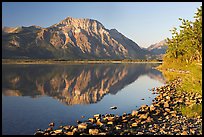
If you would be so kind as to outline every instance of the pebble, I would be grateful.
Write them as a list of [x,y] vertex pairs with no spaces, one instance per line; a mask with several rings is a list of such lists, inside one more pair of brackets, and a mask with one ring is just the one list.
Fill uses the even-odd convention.
[[53,122],[48,125],[50,126],[54,126],[55,124]]
[[133,116],[137,116],[138,112],[137,110],[133,110],[131,114]]

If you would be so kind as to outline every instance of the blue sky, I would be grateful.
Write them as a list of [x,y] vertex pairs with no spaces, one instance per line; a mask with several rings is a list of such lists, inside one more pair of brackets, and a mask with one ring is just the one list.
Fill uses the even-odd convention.
[[195,12],[198,7],[202,5],[202,2],[2,2],[2,25],[11,27],[22,26],[26,26],[37,25],[43,27],[48,27],[54,24],[59,22],[69,16],[76,18],[88,18],[95,19],[102,23],[107,29],[115,28],[120,32],[137,43],[141,47],[147,47],[164,39],[171,36],[171,32],[169,30],[174,27],[178,27],[181,23],[177,18],[182,18],[187,19],[193,21],[193,17]]

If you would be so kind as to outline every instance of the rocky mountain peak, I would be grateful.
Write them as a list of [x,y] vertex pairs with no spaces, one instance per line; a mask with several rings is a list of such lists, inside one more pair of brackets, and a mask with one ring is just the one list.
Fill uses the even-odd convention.
[[23,27],[9,27],[5,26],[2,28],[2,32],[7,33],[16,33]]
[[167,47],[167,43],[166,42],[168,41],[164,40],[163,40],[159,42],[151,45],[146,49],[156,56],[157,59],[162,59],[163,55],[166,53]]
[[74,29],[82,29],[88,31],[88,30],[92,30],[96,31],[97,30],[106,28],[101,24],[101,23],[96,20],[85,18],[78,18],[68,17],[58,23],[50,27],[53,28],[51,27],[57,28],[55,27],[63,29],[65,28],[65,29],[69,28]]
[[18,57],[23,56],[29,58],[47,58],[80,59],[136,59],[145,58],[146,51],[140,48],[135,42],[131,40],[115,29],[108,30],[98,21],[93,19],[68,17],[63,20],[51,26],[46,28],[42,28],[38,26],[33,25],[28,27],[21,27],[15,35],[10,35],[12,34],[2,32],[3,36],[3,58]]
[[162,47],[166,47],[166,40],[163,40],[159,42],[154,44],[150,45],[147,49],[150,51],[154,49],[161,49]]

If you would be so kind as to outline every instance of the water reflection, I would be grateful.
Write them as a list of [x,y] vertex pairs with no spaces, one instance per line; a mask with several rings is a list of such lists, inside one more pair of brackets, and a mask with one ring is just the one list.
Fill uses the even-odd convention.
[[68,105],[79,104],[88,104],[95,103],[99,101],[107,94],[115,94],[126,86],[138,79],[142,75],[148,75],[150,78],[161,81],[160,82],[164,83],[165,81],[163,77],[159,71],[152,69],[156,64],[119,64],[93,64],[89,65],[2,65],[2,87],[3,95],[8,96],[30,96],[34,98],[40,95],[45,95],[50,96]]

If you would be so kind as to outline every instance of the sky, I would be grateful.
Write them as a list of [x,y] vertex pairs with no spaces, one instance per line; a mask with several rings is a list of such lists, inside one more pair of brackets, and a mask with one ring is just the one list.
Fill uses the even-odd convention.
[[167,38],[167,37],[171,38],[171,34],[170,30],[174,27],[178,27],[182,23],[177,18],[189,19],[187,20],[193,21],[194,14],[197,10],[197,8],[201,6],[203,2],[2,2],[2,27],[7,26],[7,27],[28,26],[35,25],[43,27],[48,27],[54,24],[59,22],[69,16],[75,18],[88,18],[97,20],[103,24],[105,28],[110,29],[117,29],[121,33],[138,44],[141,47],[148,47],[152,44],[156,43]]

